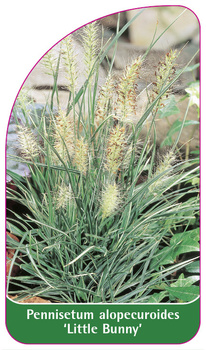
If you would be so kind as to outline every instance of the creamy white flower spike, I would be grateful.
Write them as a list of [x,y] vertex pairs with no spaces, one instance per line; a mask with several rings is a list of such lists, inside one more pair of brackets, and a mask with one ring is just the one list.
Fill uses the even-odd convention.
[[114,211],[118,208],[120,201],[120,194],[117,186],[116,183],[112,183],[114,184],[108,184],[102,194],[102,203],[101,205],[102,217],[105,218],[109,216],[114,213]]
[[21,153],[22,157],[26,160],[31,161],[38,156],[40,151],[38,143],[36,138],[32,130],[25,126],[18,126],[18,132],[17,130],[19,145],[20,143]]

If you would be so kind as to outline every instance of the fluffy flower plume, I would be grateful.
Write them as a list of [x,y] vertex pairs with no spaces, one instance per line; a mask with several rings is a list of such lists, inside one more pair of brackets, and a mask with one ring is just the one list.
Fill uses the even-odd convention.
[[125,146],[126,141],[125,140],[125,128],[123,127],[121,128],[118,124],[110,133],[110,135],[108,141],[106,152],[106,163],[105,165],[109,172],[113,174],[115,174],[121,165],[124,156]]
[[92,22],[87,25],[83,28],[83,37],[84,55],[84,59],[86,67],[86,71],[85,73],[87,77],[90,73],[95,61],[99,46],[98,33],[98,27],[96,22]]
[[49,75],[54,75],[56,71],[57,63],[57,58],[54,54],[53,50],[50,50],[43,58],[41,62],[42,64],[45,68],[45,73]]
[[[175,62],[177,58],[177,50],[171,50],[171,51],[167,53],[163,61],[160,61],[159,65],[156,72],[155,71],[156,78],[156,82],[152,83],[155,85],[152,96],[152,100],[154,100],[158,95],[161,91],[172,79],[174,75],[175,71]],[[170,91],[169,90],[164,94],[163,94],[159,100],[159,106],[163,105],[165,98],[167,98]]]
[[32,131],[32,130],[25,126],[19,126],[17,131],[19,144],[20,144],[21,152],[22,157],[26,160],[31,161],[36,157],[39,155],[39,148],[38,143],[34,134]]
[[72,203],[74,198],[72,190],[70,185],[65,185],[67,184],[63,183],[62,184],[58,186],[58,188],[56,192],[55,198],[56,206],[57,209],[66,208],[67,206],[68,205]]
[[105,83],[101,88],[101,89],[97,103],[97,106],[95,116],[95,126],[97,127],[99,123],[100,123],[107,117],[109,112],[112,110],[112,100],[114,92],[114,84],[111,75],[108,75],[108,76]]
[[70,35],[62,41],[62,45],[63,59],[66,71],[66,76],[68,83],[68,88],[72,91],[74,92],[76,87],[78,73],[77,66],[77,57],[75,53],[74,52],[74,45],[73,40],[71,35]]
[[83,138],[76,140],[75,148],[74,163],[77,169],[78,170],[83,174],[85,175],[87,170],[88,164],[88,145],[86,141],[85,142]]
[[112,184],[108,184],[102,194],[102,202],[101,207],[102,217],[105,218],[113,214],[118,207],[120,202],[120,194],[118,189],[116,183]]
[[[64,162],[65,162],[69,161],[68,152],[70,157],[73,157],[74,153],[74,124],[73,120],[62,111],[60,111],[58,116],[56,116],[56,126],[54,136],[54,147]],[[55,163],[60,161],[59,160],[58,158],[55,154]]]
[[137,57],[139,58],[135,59],[131,65],[126,67],[124,74],[121,78],[120,81],[118,89],[117,107],[116,108],[117,115],[120,119],[124,121],[127,117],[127,119],[131,117],[131,116],[135,114],[136,96],[136,92],[135,88],[136,80],[138,79],[141,66],[142,62],[142,57]]
[[164,186],[165,182],[169,179],[170,176],[172,171],[172,167],[174,163],[176,158],[174,152],[171,150],[164,155],[162,160],[159,163],[154,174],[153,173],[153,178],[154,178],[162,174],[158,179],[149,186],[149,191],[153,193],[155,192],[155,190],[160,188]]

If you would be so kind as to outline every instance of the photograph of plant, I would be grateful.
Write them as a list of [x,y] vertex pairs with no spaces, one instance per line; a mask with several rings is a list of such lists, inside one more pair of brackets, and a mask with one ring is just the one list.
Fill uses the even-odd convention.
[[[139,9],[131,12],[126,21],[122,21],[123,13],[116,15],[115,29],[109,32],[99,19],[88,24],[66,37],[45,54],[33,70],[42,69],[41,80],[47,94],[44,104],[34,97],[25,82],[18,95],[9,121],[7,139],[7,296],[18,302],[26,302],[31,298],[42,298],[45,302],[60,303],[173,303],[188,302],[198,298],[199,291],[199,143],[194,141],[199,129],[199,104],[198,49],[187,56],[186,62],[180,63],[189,43],[172,44],[165,50],[159,50],[157,59],[153,51],[163,37],[169,40],[169,30],[177,25],[189,10],[180,7],[177,14],[160,32],[158,23],[154,26],[149,45],[123,59],[124,69],[117,70],[120,47],[128,45],[125,38],[132,26],[145,16],[150,9]],[[188,73],[190,78],[179,94],[181,82]],[[158,8],[159,13],[175,10],[175,6],[170,9]],[[39,88],[38,97],[43,94]],[[152,72],[145,76],[148,69]]]

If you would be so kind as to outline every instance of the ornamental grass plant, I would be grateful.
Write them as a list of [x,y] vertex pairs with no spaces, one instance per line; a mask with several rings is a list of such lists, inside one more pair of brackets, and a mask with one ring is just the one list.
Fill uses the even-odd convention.
[[[82,38],[85,55],[85,82],[79,90],[76,83],[78,75],[77,66],[78,57],[74,52],[72,34],[62,41],[59,57],[54,58],[51,50],[44,58],[43,63],[48,73],[53,76],[54,81],[52,95],[38,115],[35,102],[26,99],[22,88],[13,109],[20,154],[6,156],[17,163],[25,164],[29,170],[30,176],[20,175],[8,168],[8,173],[15,187],[8,187],[7,199],[27,207],[27,213],[21,215],[10,208],[8,213],[7,230],[19,238],[19,242],[8,236],[7,247],[15,250],[7,280],[7,293],[17,295],[16,301],[37,295],[53,302],[76,303],[134,303],[191,301],[198,296],[197,276],[199,228],[198,220],[199,202],[197,181],[199,161],[193,156],[186,160],[177,145],[187,116],[187,111],[172,145],[159,153],[155,124],[158,114],[165,109],[165,102],[171,95],[173,85],[190,64],[176,72],[175,65],[178,52],[173,50],[168,53],[158,67],[153,87],[147,90],[148,102],[141,116],[136,116],[136,108],[138,101],[136,87],[140,78],[141,67],[148,53],[158,39],[154,38],[149,48],[143,56],[135,58],[126,68],[119,80],[115,81],[112,72],[113,61],[108,64],[108,77],[100,88],[98,82],[99,67],[111,48],[115,49],[119,38],[134,18],[103,45],[98,35],[99,27],[95,21],[84,27]],[[60,65],[65,65],[68,84],[68,99],[67,108],[63,109],[59,102],[54,106],[54,96],[58,97],[58,74]],[[20,268],[20,273],[12,277],[12,267],[17,264]],[[150,121],[146,137],[142,137],[142,130],[148,120]],[[24,117],[19,119],[19,112]]]

